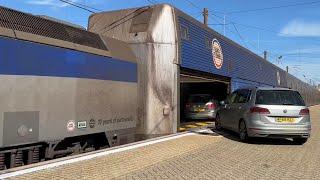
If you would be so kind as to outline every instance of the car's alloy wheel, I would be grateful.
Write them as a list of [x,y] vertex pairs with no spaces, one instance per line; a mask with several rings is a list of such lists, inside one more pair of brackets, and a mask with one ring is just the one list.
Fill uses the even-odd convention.
[[217,114],[215,120],[215,129],[217,130],[221,130],[222,129],[220,116]]
[[239,129],[239,135],[240,139],[242,142],[246,142],[248,141],[248,137],[246,125],[244,121],[243,120],[240,122]]

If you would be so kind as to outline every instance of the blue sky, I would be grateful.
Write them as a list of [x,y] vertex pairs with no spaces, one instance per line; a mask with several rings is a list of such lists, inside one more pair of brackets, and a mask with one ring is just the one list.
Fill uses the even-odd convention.
[[[317,84],[320,84],[320,1],[312,0],[299,0],[295,1],[289,0],[270,0],[266,1],[258,0],[155,0],[72,0],[76,2],[104,11],[119,9],[143,6],[153,3],[169,3],[202,21],[201,8],[208,7],[210,16],[209,21],[212,28],[251,50],[259,55],[266,49],[269,54],[268,60],[283,68],[289,65],[289,71],[302,80],[310,82],[310,79]],[[38,15],[47,15],[86,27],[89,12],[70,6],[58,0],[0,0],[0,5],[26,12]],[[226,20],[225,31],[222,24],[224,15]],[[253,9],[260,9],[263,8],[268,8],[270,9],[253,11],[245,11]],[[270,8],[277,6],[287,6],[280,8]],[[275,60],[280,56],[282,56],[280,61]],[[299,4],[295,6],[288,6],[286,5]],[[304,2],[309,4],[302,5]],[[311,4],[308,2],[315,2]]]

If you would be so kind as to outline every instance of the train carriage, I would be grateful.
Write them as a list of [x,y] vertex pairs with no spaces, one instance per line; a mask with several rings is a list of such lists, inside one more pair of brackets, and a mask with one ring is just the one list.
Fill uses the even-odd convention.
[[14,167],[77,152],[84,152],[129,141],[133,141],[132,136],[135,132],[137,107],[137,68],[136,59],[133,53],[126,43],[99,35],[76,27],[23,13],[10,9],[0,7],[0,95],[1,99],[0,106],[0,163],[1,169]]
[[176,132],[179,124],[185,120],[183,113],[189,94],[211,94],[218,100],[224,99],[228,93],[238,88],[249,86],[282,87],[289,87],[299,90],[308,105],[318,104],[320,100],[320,92],[313,87],[303,82],[271,63],[205,25],[178,9],[168,4],[156,5],[97,13],[90,16],[88,30],[102,35],[112,37],[127,42],[133,50],[139,60],[138,65],[138,100],[138,119],[140,130],[146,134],[163,134]]

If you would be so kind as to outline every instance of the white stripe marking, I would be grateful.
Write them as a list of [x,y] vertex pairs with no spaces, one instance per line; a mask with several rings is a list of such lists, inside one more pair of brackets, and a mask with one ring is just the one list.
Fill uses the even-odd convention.
[[164,138],[152,141],[144,142],[139,144],[135,144],[133,145],[111,150],[108,151],[108,150],[101,152],[84,156],[79,157],[62,161],[52,163],[30,168],[17,171],[4,174],[0,175],[0,179],[3,179],[21,175],[38,171],[56,167],[67,164],[74,163],[81,161],[92,159],[97,157],[104,156],[111,154],[125,151],[138,148],[141,147],[158,143],[183,137],[191,135],[194,135],[194,133],[185,133],[187,134],[183,134],[166,138]]

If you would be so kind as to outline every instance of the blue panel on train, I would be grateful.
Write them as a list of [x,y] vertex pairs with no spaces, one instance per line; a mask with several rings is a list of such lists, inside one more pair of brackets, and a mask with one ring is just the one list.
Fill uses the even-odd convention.
[[[109,57],[101,56],[83,52],[62,48],[36,43],[25,41],[8,38],[0,38],[0,74],[11,75],[28,75],[43,76],[66,77],[82,78],[108,80],[130,82],[137,82],[137,64]],[[17,49],[19,49],[19,53],[17,53]]]

